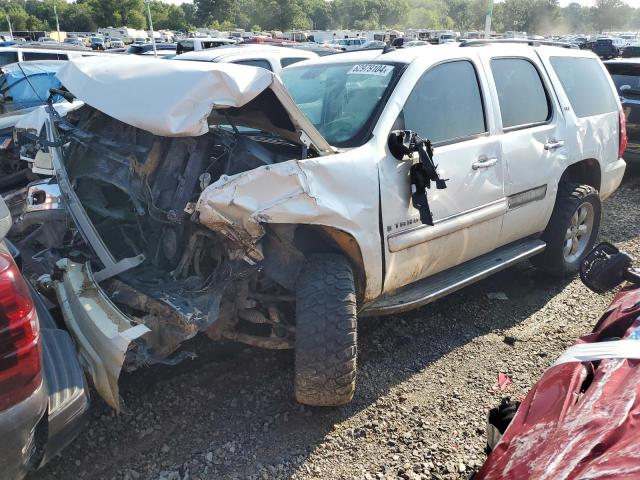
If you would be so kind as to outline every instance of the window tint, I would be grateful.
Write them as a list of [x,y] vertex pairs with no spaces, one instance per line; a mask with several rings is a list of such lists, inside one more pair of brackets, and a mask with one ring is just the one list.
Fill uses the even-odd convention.
[[280,61],[281,67],[284,68],[288,66],[304,60],[308,60],[305,58],[282,58]]
[[491,68],[499,99],[503,128],[522,126],[544,122],[549,119],[551,115],[548,97],[536,68],[528,60],[512,58],[492,59]]
[[17,52],[11,52],[3,51],[5,52],[0,52],[0,66],[3,66],[8,64],[17,62],[18,60]]
[[[583,117],[615,112],[618,108],[616,100],[605,73],[599,64],[599,60],[591,58],[565,57],[551,57],[550,62],[558,77],[566,93],[573,110],[578,117]],[[622,75],[629,73],[622,67]],[[615,67],[608,64],[608,68]]]
[[632,63],[620,63],[619,62],[604,64],[612,78],[620,96],[629,97],[629,96],[637,98],[640,94],[640,64]]
[[269,62],[265,60],[259,59],[251,59],[247,60],[244,60],[233,62],[232,63],[249,66],[258,67],[259,67],[272,71],[272,68]]
[[478,81],[475,70],[470,61],[455,61],[436,66],[425,73],[415,86],[399,116],[404,117],[404,128],[416,131],[422,138],[429,139],[434,143],[438,143],[485,133],[486,129],[483,107]]
[[194,41],[190,40],[186,41],[179,41],[177,45],[177,54],[180,55],[178,54],[194,51]]
[[224,43],[226,42],[216,41],[205,41],[201,42],[201,48],[204,49],[208,49],[218,47],[226,44]]
[[39,52],[28,52],[24,51],[23,54],[23,61],[36,60],[67,60],[68,58],[66,54],[49,53]]

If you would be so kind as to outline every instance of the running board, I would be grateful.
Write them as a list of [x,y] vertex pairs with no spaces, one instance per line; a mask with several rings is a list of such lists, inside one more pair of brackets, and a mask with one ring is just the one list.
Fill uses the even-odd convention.
[[361,317],[400,313],[420,307],[487,277],[499,271],[509,267],[543,251],[546,246],[545,241],[534,239],[510,244],[499,248],[489,253],[419,281],[413,283],[397,291],[392,295],[384,296],[369,305],[360,313]]

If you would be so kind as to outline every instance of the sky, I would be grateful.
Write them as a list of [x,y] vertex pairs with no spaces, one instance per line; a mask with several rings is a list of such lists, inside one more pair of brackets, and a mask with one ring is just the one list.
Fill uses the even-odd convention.
[[[594,0],[560,0],[561,6],[565,6],[574,1],[582,5],[587,6],[591,6],[594,4]],[[636,8],[640,8],[640,0],[622,0],[630,6]],[[192,0],[163,0],[166,2],[176,4],[187,3],[191,3]],[[495,2],[500,1],[498,0],[494,0]]]
[[[582,5],[587,6],[592,6],[595,2],[591,0],[560,0],[560,4],[561,6],[565,6],[572,2],[573,1]],[[640,7],[640,0],[624,0],[622,1],[632,7],[636,8]]]

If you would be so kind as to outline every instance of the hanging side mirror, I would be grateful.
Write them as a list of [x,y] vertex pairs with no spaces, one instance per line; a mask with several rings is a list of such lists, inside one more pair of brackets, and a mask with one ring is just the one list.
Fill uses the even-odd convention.
[[605,293],[612,290],[626,280],[640,286],[640,273],[632,269],[633,258],[626,253],[621,251],[611,243],[603,242],[596,246],[583,260],[580,267],[580,276],[582,281],[588,288],[596,293]]
[[400,161],[413,161],[412,154],[417,151],[415,140],[416,134],[410,130],[395,130],[390,132],[388,139],[389,150],[396,159]]

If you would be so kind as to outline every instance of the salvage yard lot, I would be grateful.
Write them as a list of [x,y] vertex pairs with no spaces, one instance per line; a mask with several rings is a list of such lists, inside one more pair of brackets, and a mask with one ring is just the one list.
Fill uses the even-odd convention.
[[[293,354],[196,341],[186,347],[198,353],[198,358],[173,367],[159,366],[124,375],[121,384],[126,411],[118,415],[94,393],[91,410],[85,430],[63,454],[30,478],[40,480],[76,478],[106,479],[303,478],[341,479],[362,478],[420,478],[463,479],[484,461],[485,413],[504,396],[522,397],[554,359],[577,337],[590,329],[611,300],[612,295],[596,296],[578,281],[550,279],[524,263],[412,313],[360,321],[358,390],[352,404],[337,409],[303,408],[292,399]],[[640,260],[640,174],[628,174],[620,189],[605,203],[600,240],[610,240]],[[499,371],[514,381],[502,392],[496,385]],[[488,293],[506,293],[507,300],[490,299]]]

